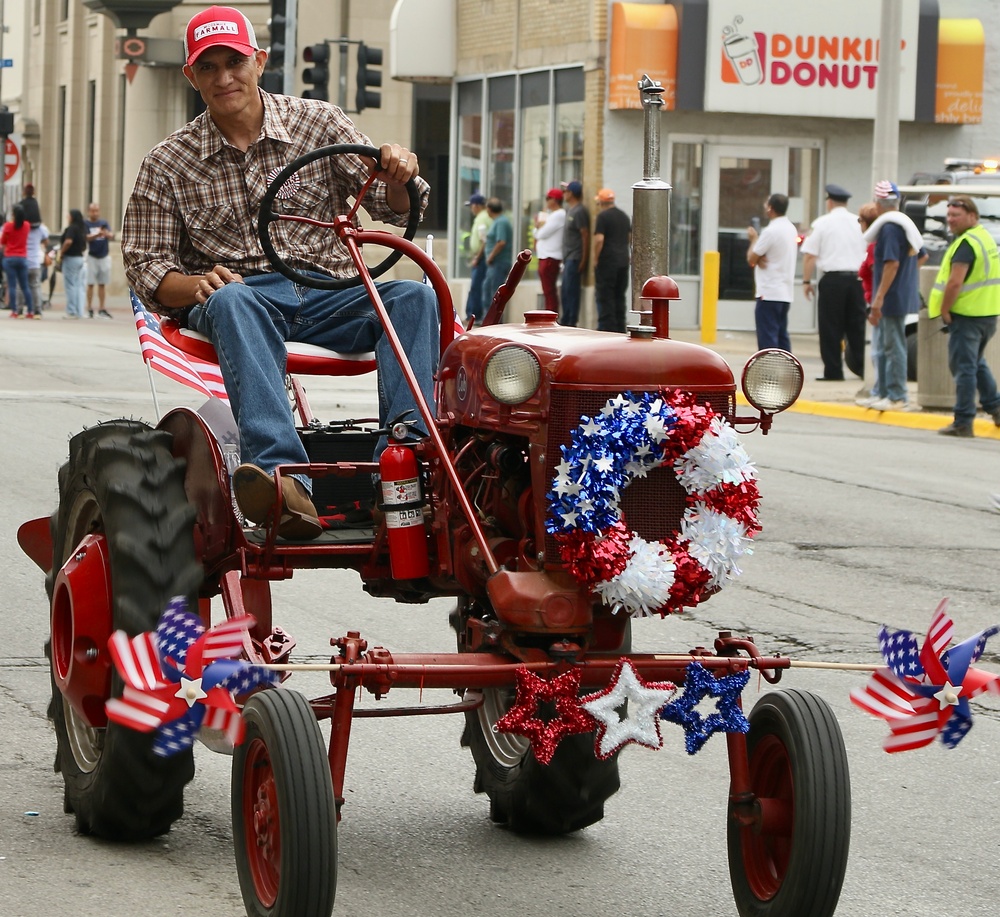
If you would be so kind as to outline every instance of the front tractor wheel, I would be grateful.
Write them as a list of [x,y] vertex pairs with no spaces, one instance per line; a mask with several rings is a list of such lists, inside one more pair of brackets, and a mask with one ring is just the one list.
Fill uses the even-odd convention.
[[785,689],[767,694],[752,709],[747,744],[750,781],[755,817],[752,824],[742,824],[731,806],[728,824],[729,863],[735,901],[741,917],[831,917],[836,908],[846,870],[850,836],[850,785],[845,744],[833,711],[824,700],[807,692]]
[[[53,566],[45,581],[51,608],[60,570],[86,538],[106,555],[111,578],[106,607],[93,608],[93,595],[77,595],[74,608],[89,603],[88,615],[104,633],[120,628],[131,635],[154,629],[169,598],[182,594],[194,603],[203,573],[196,559],[193,539],[194,509],[187,501],[183,484],[184,463],[171,456],[169,435],[132,421],[118,421],[86,430],[71,439],[69,461],[59,470],[59,506],[52,518]],[[65,811],[74,813],[78,831],[113,840],[140,841],[165,833],[183,812],[183,789],[195,772],[191,750],[165,759],[152,753],[152,737],[114,723],[94,728],[57,688],[56,669],[72,657],[74,624],[65,596],[60,596],[58,629],[47,648],[52,667],[52,699],[48,710],[57,736],[56,768],[65,778]],[[110,681],[112,694],[120,694],[121,683],[116,674]],[[99,714],[102,698],[93,699]]]
[[321,732],[308,701],[299,693],[284,689],[273,689],[253,694],[242,711],[247,730],[243,743],[234,750],[232,786],[232,810],[236,862],[243,899],[248,917],[331,917],[337,884],[337,849],[336,814],[330,768]]

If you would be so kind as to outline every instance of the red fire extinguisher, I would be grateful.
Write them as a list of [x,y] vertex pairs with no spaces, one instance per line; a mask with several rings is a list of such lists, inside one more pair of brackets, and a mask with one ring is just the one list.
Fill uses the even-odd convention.
[[429,574],[429,562],[427,540],[424,527],[423,504],[417,460],[412,449],[398,444],[389,444],[379,459],[383,507],[387,529],[391,574],[394,579],[408,579],[424,577]]

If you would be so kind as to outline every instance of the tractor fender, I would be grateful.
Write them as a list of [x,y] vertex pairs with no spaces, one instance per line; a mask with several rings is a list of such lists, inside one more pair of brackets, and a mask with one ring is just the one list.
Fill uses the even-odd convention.
[[196,412],[188,408],[175,408],[165,415],[156,426],[172,435],[172,456],[186,461],[184,488],[188,500],[196,509],[195,546],[197,555],[207,572],[230,552],[237,526],[232,503],[229,460],[234,468],[238,461],[239,440],[235,421],[228,405],[215,398]]

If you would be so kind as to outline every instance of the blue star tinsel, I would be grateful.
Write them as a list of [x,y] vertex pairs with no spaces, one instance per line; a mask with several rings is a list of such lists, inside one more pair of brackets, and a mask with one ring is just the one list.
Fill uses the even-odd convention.
[[580,425],[573,431],[570,445],[561,447],[563,461],[557,468],[557,476],[548,498],[550,510],[545,529],[551,534],[558,534],[576,529],[596,534],[603,532],[619,520],[618,504],[623,490],[633,476],[642,476],[663,462],[663,444],[676,422],[675,412],[658,394],[625,392],[608,401],[596,417],[582,416]]
[[[683,693],[664,706],[660,713],[662,719],[681,725],[685,732],[685,748],[689,755],[699,751],[712,734],[718,732],[737,732],[746,733],[749,729],[749,723],[738,704],[742,691],[749,681],[750,673],[746,670],[717,678],[700,662],[691,662],[686,667]],[[716,711],[703,718],[696,709],[701,700],[707,697],[719,698]]]

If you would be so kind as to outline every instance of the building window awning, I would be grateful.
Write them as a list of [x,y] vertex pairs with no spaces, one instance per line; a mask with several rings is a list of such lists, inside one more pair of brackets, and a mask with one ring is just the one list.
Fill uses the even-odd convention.
[[982,115],[985,51],[985,35],[982,23],[976,19],[940,19],[938,29],[938,47],[935,122],[960,124],[981,123]]
[[637,84],[644,74],[664,85],[663,107],[671,111],[675,106],[678,48],[678,16],[674,6],[667,4],[658,5],[619,2],[612,4],[611,41],[608,102],[610,110],[642,109]]

